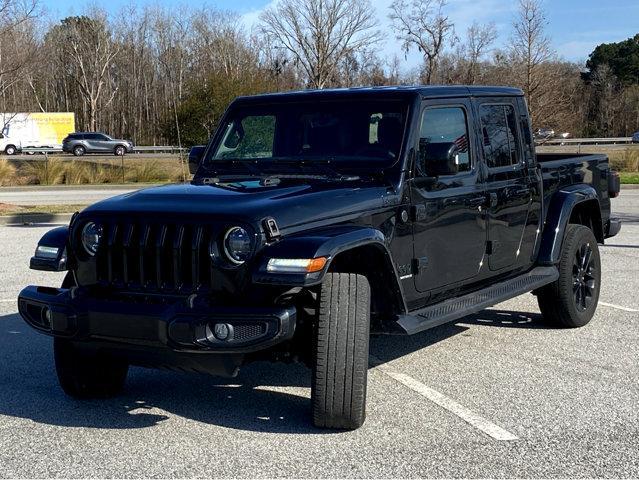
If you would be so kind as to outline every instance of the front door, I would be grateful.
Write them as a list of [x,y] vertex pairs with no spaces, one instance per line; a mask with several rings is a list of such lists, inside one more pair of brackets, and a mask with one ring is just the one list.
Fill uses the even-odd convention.
[[[475,277],[483,265],[487,237],[484,213],[486,198],[483,184],[480,179],[477,159],[472,155],[475,136],[472,128],[473,116],[470,102],[462,100],[450,102],[432,100],[425,103],[422,115],[418,151],[411,188],[414,228],[414,257],[415,286],[418,291],[437,294],[439,289],[445,290]],[[441,163],[442,152],[453,153],[454,168],[439,168],[432,163]]]
[[515,98],[507,99],[492,99],[479,105],[484,160],[488,168],[486,188],[490,201],[488,218],[489,260],[489,269],[495,272],[525,263],[525,258],[530,257],[531,253],[529,246],[533,243],[526,236],[534,235],[537,228],[537,219],[529,218],[535,192],[529,173],[529,169],[523,157],[522,143],[517,118]]

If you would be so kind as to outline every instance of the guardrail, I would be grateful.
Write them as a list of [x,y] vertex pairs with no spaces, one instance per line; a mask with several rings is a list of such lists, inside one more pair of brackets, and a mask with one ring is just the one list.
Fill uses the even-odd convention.
[[632,137],[612,137],[610,138],[569,138],[565,139],[561,138],[553,138],[545,140],[537,140],[536,144],[540,146],[545,145],[599,145],[622,144],[628,144],[632,143]]
[[[188,148],[173,146],[136,146],[133,150],[133,154],[140,153],[162,153],[179,154],[188,152]],[[62,153],[62,148],[40,147],[24,147],[20,152],[27,154],[57,154]]]

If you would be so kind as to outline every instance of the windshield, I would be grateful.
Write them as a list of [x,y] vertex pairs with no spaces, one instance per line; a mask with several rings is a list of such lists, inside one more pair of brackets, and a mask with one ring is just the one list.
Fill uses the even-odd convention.
[[393,165],[400,154],[408,106],[407,102],[378,100],[374,101],[328,101],[308,103],[280,103],[268,106],[252,107],[240,107],[231,111],[224,124],[221,139],[209,155],[207,162],[213,164],[231,160],[281,161],[294,162],[319,160],[330,161],[336,166],[345,165],[360,167],[374,166],[383,167]]

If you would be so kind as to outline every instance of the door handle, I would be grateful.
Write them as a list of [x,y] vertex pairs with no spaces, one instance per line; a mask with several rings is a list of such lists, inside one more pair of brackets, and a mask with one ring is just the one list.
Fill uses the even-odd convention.
[[476,207],[483,206],[487,203],[487,199],[485,195],[481,195],[481,196],[472,197],[467,200],[467,202],[468,206],[472,207]]

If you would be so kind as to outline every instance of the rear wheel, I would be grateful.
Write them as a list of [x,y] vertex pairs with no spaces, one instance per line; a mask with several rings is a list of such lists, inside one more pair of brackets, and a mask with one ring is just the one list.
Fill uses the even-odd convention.
[[318,324],[314,336],[314,355],[312,385],[312,412],[314,425],[321,428],[356,429],[364,423],[366,402],[370,317],[370,288],[366,277],[357,274],[341,273],[328,273],[322,283],[319,304]]
[[80,145],[73,147],[73,154],[76,156],[81,156],[85,154],[86,153],[86,149],[82,146]]
[[586,325],[592,318],[596,309],[600,292],[601,272],[600,258],[597,241],[592,231],[583,225],[570,224],[567,229],[562,248],[558,280],[544,287],[538,291],[538,303],[545,320],[555,325],[565,327],[580,327]]
[[84,352],[67,339],[54,338],[54,353],[56,370],[60,385],[65,393],[71,397],[84,399],[91,398],[107,398],[119,394],[123,389],[128,370],[128,364],[118,359],[113,358],[101,352]]

